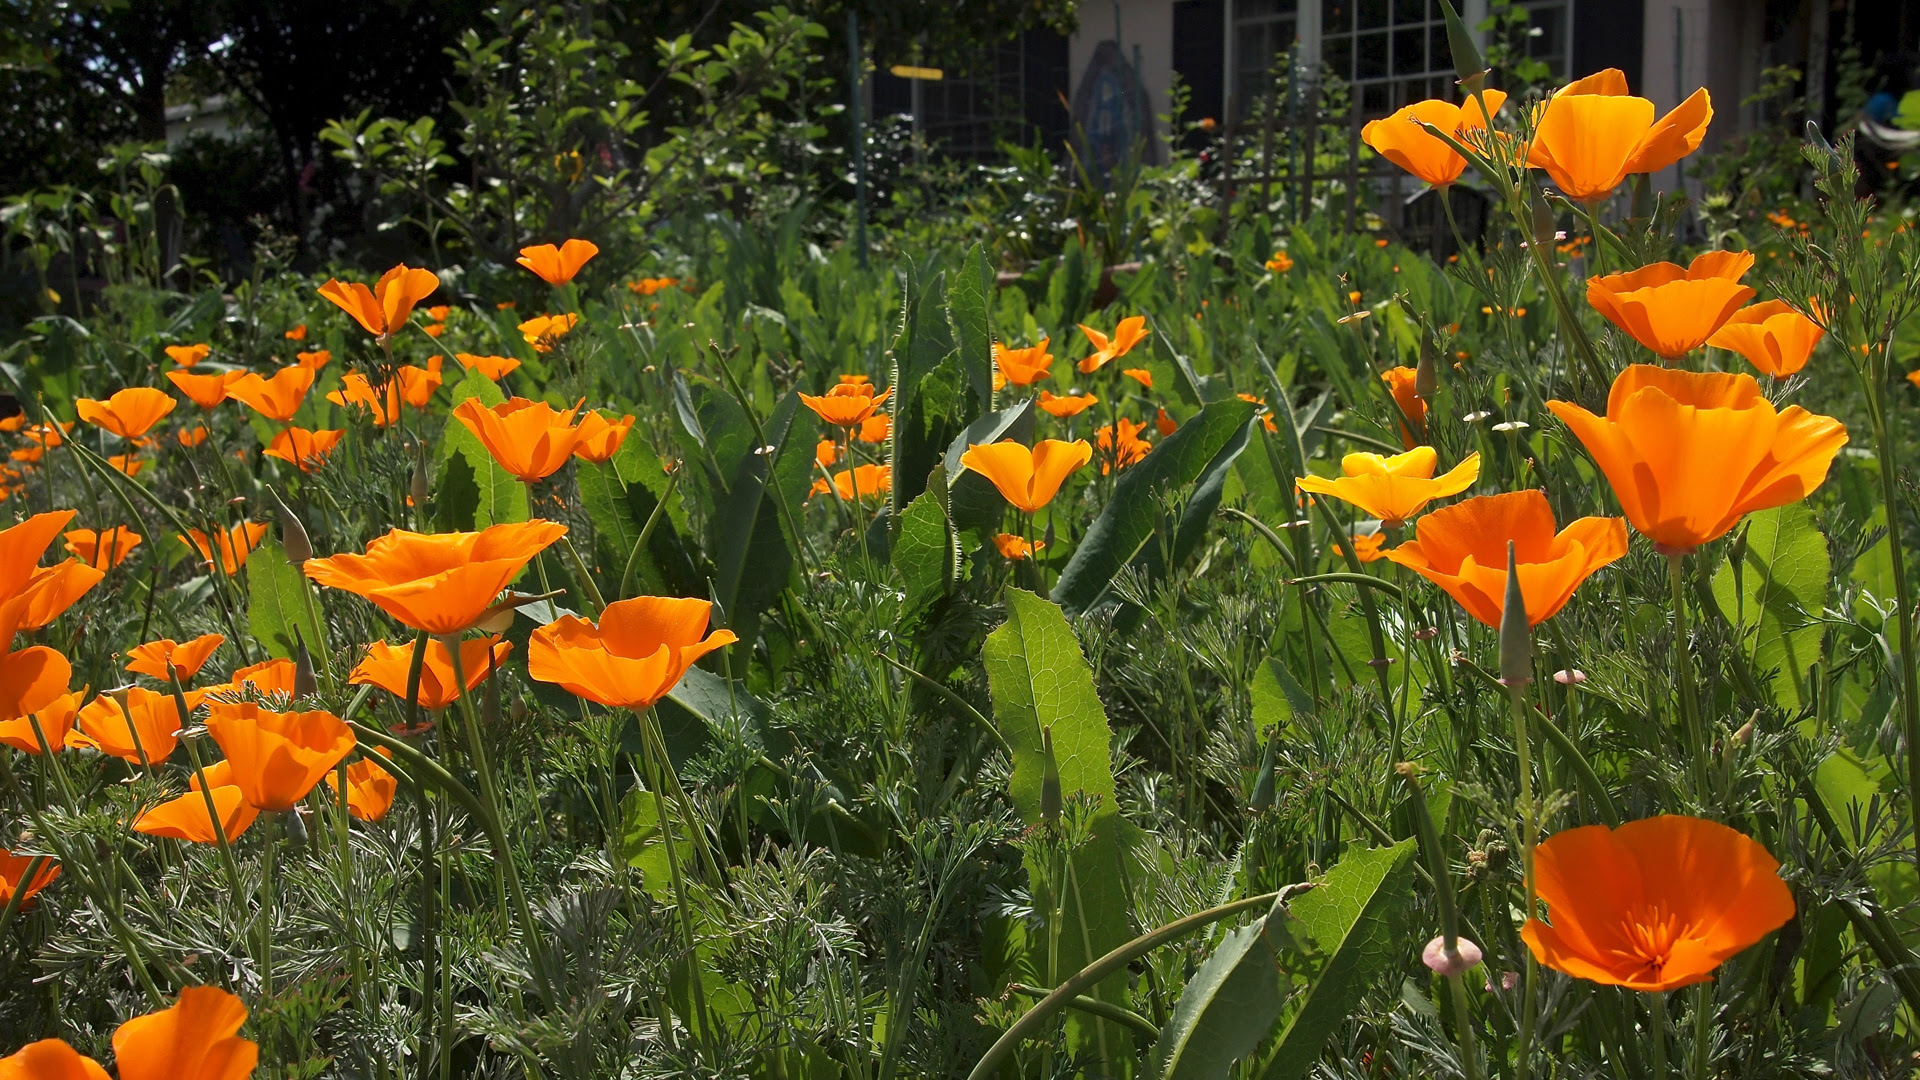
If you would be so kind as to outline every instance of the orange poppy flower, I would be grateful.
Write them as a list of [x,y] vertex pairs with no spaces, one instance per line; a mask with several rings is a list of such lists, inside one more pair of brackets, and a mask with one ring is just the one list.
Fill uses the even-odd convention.
[[[210,792],[204,793],[196,789],[161,803],[139,814],[130,826],[139,833],[197,843],[215,844],[223,833],[229,844],[241,836],[257,818],[259,810],[249,804],[240,788],[232,784],[211,784],[217,766],[206,769],[210,782]],[[209,793],[219,815],[221,832],[216,832],[208,813],[207,804]]]
[[[44,860],[39,870],[31,880],[22,881],[33,861],[33,856],[16,855],[9,850],[0,847],[0,907],[11,904],[16,893],[22,894],[21,908],[30,903],[33,896],[57,879],[61,871],[58,861],[50,858]],[[0,1068],[0,1078],[6,1075],[4,1068]]]
[[1044,335],[1037,345],[1020,349],[1010,349],[997,342],[992,343],[992,355],[998,370],[1008,383],[1021,386],[1029,386],[1041,379],[1049,377],[1049,369],[1054,357],[1047,352],[1050,339]]
[[[0,743],[34,755],[42,753],[40,734],[45,736],[48,748],[56,753],[70,745],[69,739],[80,704],[86,693],[84,690],[62,694],[44,707],[16,718],[0,721]],[[39,728],[39,735],[35,731],[36,720]]]
[[528,674],[532,679],[559,685],[575,695],[608,707],[649,708],[676,686],[692,664],[705,655],[738,640],[731,630],[719,629],[701,638],[708,626],[711,605],[707,600],[643,596],[607,604],[598,624],[571,615],[533,631],[528,646]]
[[839,455],[839,446],[830,439],[822,439],[817,443],[815,463],[818,468],[825,469],[829,468],[837,462]]
[[308,329],[305,323],[297,325],[288,331],[284,332],[283,337],[287,340],[298,342],[306,340]]
[[1421,446],[1399,455],[1388,457],[1372,453],[1350,453],[1343,458],[1341,478],[1310,476],[1298,478],[1295,485],[1302,491],[1333,496],[1354,505],[1393,528],[1415,514],[1431,500],[1461,493],[1478,479],[1480,462],[1476,451],[1447,473],[1437,478],[1432,475],[1439,461],[1432,447]]
[[304,571],[315,583],[361,595],[405,625],[440,635],[459,633],[486,615],[498,594],[523,570],[528,561],[567,532],[565,525],[538,519],[527,522],[500,524],[481,531],[422,534],[396,529],[370,543],[365,554],[348,553],[307,560]]
[[190,400],[203,409],[212,410],[227,399],[229,387],[247,373],[236,371],[217,372],[208,374],[196,374],[182,370],[166,371],[166,378]]
[[574,424],[575,409],[558,411],[543,402],[516,397],[490,408],[477,399],[468,399],[455,408],[452,415],[483,444],[498,464],[523,482],[532,483],[555,473],[572,455],[580,439],[581,428]]
[[146,468],[149,462],[133,453],[109,455],[106,460],[110,466],[130,477],[135,477]]
[[119,691],[99,695],[77,712],[74,729],[67,736],[67,745],[91,748],[134,764],[141,764],[143,754],[148,766],[157,766],[168,759],[176,747],[178,732],[186,725],[171,694],[134,686]]
[[[35,569],[23,591],[13,599],[10,609],[17,620],[15,629],[40,629],[48,626],[104,578],[105,573],[76,558],[70,558],[52,567]],[[5,620],[0,618],[0,629],[5,629]]]
[[993,536],[993,543],[1001,556],[1012,561],[1024,560],[1046,547],[1044,541],[1031,543],[1017,534],[1002,533]]
[[[364,757],[346,766],[348,812],[354,818],[369,822],[381,820],[390,809],[398,790],[397,779],[372,758]],[[326,783],[331,789],[338,793],[339,775],[337,771],[327,774]],[[384,756],[390,754],[383,746],[377,751]]]
[[650,296],[678,284],[678,279],[670,277],[652,277],[627,283],[626,287],[637,295]]
[[1273,257],[1265,263],[1265,268],[1273,273],[1280,274],[1288,273],[1294,267],[1295,262],[1286,251],[1275,252]]
[[345,434],[345,430],[311,430],[298,427],[289,427],[276,434],[264,454],[293,464],[303,472],[311,472],[323,465]]
[[1155,423],[1156,428],[1162,437],[1171,435],[1178,429],[1178,423],[1168,414],[1164,408],[1159,408]]
[[1077,394],[1065,396],[1056,396],[1043,389],[1039,394],[1036,404],[1044,411],[1057,418],[1070,418],[1079,414],[1097,403],[1097,398],[1087,394]]
[[1427,404],[1417,393],[1417,371],[1414,367],[1398,366],[1383,373],[1381,378],[1387,385],[1401,415],[1397,426],[1405,449],[1411,449],[1426,439]]
[[227,689],[237,689],[243,686],[251,686],[261,694],[292,696],[298,668],[291,659],[276,658],[245,666],[233,672]]
[[537,316],[518,325],[524,340],[540,353],[549,352],[560,339],[568,334],[578,324],[579,316],[573,313]]
[[892,420],[888,414],[881,412],[868,418],[860,424],[856,436],[862,443],[873,444],[883,443],[888,440],[892,433]]
[[1527,166],[1544,169],[1567,197],[1592,203],[1607,197],[1629,174],[1654,172],[1667,167],[1698,149],[1713,113],[1708,92],[1703,88],[1656,122],[1653,102],[1628,95],[1624,73],[1611,68],[1566,85],[1543,106],[1527,156]]
[[595,463],[606,463],[617,453],[635,422],[635,417],[630,413],[615,421],[609,421],[599,413],[590,411],[584,414],[580,419],[578,440],[574,452],[576,457]]
[[450,316],[453,309],[448,305],[436,305],[426,309],[426,313],[430,319],[436,322],[445,322]]
[[485,356],[467,353],[456,353],[455,358],[466,371],[478,370],[483,376],[491,381],[496,381],[520,367],[522,362],[516,358],[489,355]]
[[1145,389],[1149,391],[1153,389],[1153,381],[1151,372],[1145,369],[1123,369],[1121,374],[1136,381]]
[[166,355],[182,368],[191,367],[203,361],[211,352],[210,345],[203,343],[186,345],[170,345],[163,348]]
[[1534,850],[1537,893],[1546,904],[1552,925],[1529,918],[1521,934],[1538,963],[1586,980],[1643,991],[1663,991],[1710,980],[1718,965],[1752,946],[1793,917],[1796,907],[1791,891],[1778,875],[1778,863],[1757,841],[1725,825],[1692,817],[1668,815],[1629,822],[1614,830],[1600,824],[1559,831]]
[[1757,369],[1777,379],[1791,375],[1803,369],[1825,332],[1818,324],[1778,299],[1747,306],[1735,312],[1706,343],[1737,352]]
[[39,562],[45,551],[75,515],[75,510],[58,510],[36,514],[24,521],[0,531],[0,598],[11,598],[20,593],[40,568]]
[[383,427],[395,421],[399,414],[399,401],[397,391],[391,386],[373,386],[364,374],[349,372],[342,376],[341,389],[329,392],[326,396],[328,401],[344,408],[362,407],[368,410],[376,427]]
[[1013,440],[987,445],[973,445],[962,455],[961,462],[965,468],[985,476],[1013,506],[1027,513],[1037,512],[1053,499],[1067,476],[1091,461],[1093,447],[1085,440],[1066,441],[1047,439],[1029,447]]
[[439,279],[430,271],[400,264],[391,269],[379,279],[371,290],[361,283],[344,283],[332,278],[319,289],[320,295],[339,306],[376,337],[389,337],[405,326],[415,306],[439,287]]
[[112,1039],[120,1080],[245,1080],[253,1074],[258,1058],[257,1045],[237,1035],[249,1012],[237,996],[215,987],[201,986],[182,988],[175,1006],[127,1021],[118,1028]]
[[517,262],[537,275],[549,284],[556,287],[570,282],[585,263],[598,254],[598,247],[589,241],[575,238],[567,240],[557,248],[552,243],[522,248]]
[[[1355,556],[1362,564],[1371,563],[1388,557],[1388,552],[1383,548],[1386,537],[1384,531],[1365,534],[1353,534],[1352,539]],[[1337,556],[1344,558],[1345,552],[1340,545],[1331,545],[1332,552]]]
[[1148,336],[1144,316],[1131,316],[1120,320],[1111,338],[1082,324],[1076,324],[1096,351],[1078,363],[1078,370],[1084,374],[1089,374],[1125,355]]
[[295,357],[296,363],[300,366],[317,373],[331,361],[331,350],[320,349],[308,351],[298,352]]
[[289,422],[298,411],[315,379],[315,370],[299,365],[282,368],[269,379],[252,372],[242,374],[228,385],[226,391],[229,398],[240,401],[264,416],[283,423]]
[[1099,452],[1102,475],[1128,468],[1146,457],[1153,445],[1141,437],[1147,426],[1144,422],[1136,423],[1121,416],[1114,424],[1097,429],[1095,443]]
[[[414,651],[412,642],[398,646],[377,640],[369,648],[368,654],[354,669],[349,678],[349,684],[378,686],[405,702]],[[421,668],[418,696],[420,706],[430,710],[444,709],[459,699],[460,689],[448,646],[438,638],[431,638]],[[483,639],[464,640],[460,644],[461,667],[467,690],[472,691],[484,681],[492,668],[503,662],[512,649],[511,643],[494,636]]]
[[169,668],[176,671],[183,682],[191,680],[226,639],[220,634],[212,633],[203,635],[185,643],[178,643],[171,639],[163,639],[138,645],[127,654],[131,658],[125,669],[131,673],[147,675],[164,682],[170,680]]
[[355,747],[355,735],[339,717],[325,711],[277,712],[260,708],[256,703],[214,702],[206,723],[209,734],[221,748],[232,768],[232,777],[249,804],[262,811],[289,812]]
[[1544,494],[1536,489],[1467,499],[1422,516],[1416,525],[1416,538],[1386,553],[1386,557],[1421,574],[1452,596],[1472,617],[1497,630],[1501,624],[1507,579],[1507,544],[1512,542],[1529,624],[1535,627],[1561,610],[1587,576],[1627,554],[1627,532],[1624,518],[1581,517],[1556,534],[1553,512]]
[[[404,365],[395,370],[394,379],[399,388],[399,399],[408,406],[417,409],[425,409],[430,402],[433,394],[443,384],[443,373],[444,357],[440,355],[430,357],[425,367],[414,365]],[[389,393],[389,404],[392,399]]]
[[876,410],[890,398],[891,390],[875,394],[871,385],[864,382],[849,382],[843,381],[829,389],[825,396],[800,395],[801,401],[827,423],[848,428],[861,424],[874,415]]
[[1663,261],[1630,272],[1589,278],[1587,296],[1590,304],[1615,325],[1664,358],[1677,358],[1707,342],[1755,292],[1738,281],[1753,264],[1753,256],[1746,252],[1709,251],[1697,256],[1687,268]]
[[133,387],[120,390],[104,401],[82,398],[76,399],[75,406],[79,418],[114,434],[130,439],[141,437],[174,408],[176,402],[163,391],[149,387]]
[[1625,369],[1612,384],[1604,417],[1569,402],[1549,401],[1547,406],[1573,430],[1609,481],[1630,524],[1669,553],[1682,553],[1727,533],[1745,514],[1798,501],[1821,484],[1848,433],[1839,421],[1792,406],[1776,412],[1751,375],[1690,372],[1636,364]]
[[[1369,122],[1361,130],[1361,140],[1392,163],[1433,187],[1446,187],[1457,181],[1465,168],[1467,160],[1444,141],[1428,132],[1423,125],[1454,135],[1469,145],[1467,131],[1484,131],[1491,125],[1479,99],[1470,97],[1460,104],[1431,99],[1406,106],[1384,118]],[[1484,89],[1485,107],[1497,113],[1507,96],[1500,90]]]
[[209,429],[204,425],[197,425],[191,428],[182,429],[176,432],[176,439],[181,446],[188,449],[192,449],[204,444],[209,436]]
[[[862,464],[851,470],[844,470],[833,475],[833,486],[843,501],[854,502],[866,497],[891,491],[891,467],[883,464]],[[826,479],[818,479],[812,484],[809,495],[826,494],[829,490]]]
[[[219,535],[218,569],[229,576],[237,575],[244,566],[252,550],[257,548],[270,528],[267,523],[242,522]],[[190,529],[188,535],[179,538],[199,551],[203,565],[212,569],[217,558],[207,535],[199,529]]]

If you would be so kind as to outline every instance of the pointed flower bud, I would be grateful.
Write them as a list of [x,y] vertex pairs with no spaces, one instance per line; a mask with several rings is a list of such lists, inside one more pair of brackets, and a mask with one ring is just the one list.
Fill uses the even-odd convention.
[[1484,85],[1487,68],[1471,33],[1450,0],[1441,0],[1441,4],[1451,55],[1462,90],[1470,94]]
[[1499,661],[1501,682],[1512,689],[1531,681],[1532,646],[1529,623],[1517,569],[1514,543],[1509,539],[1506,586],[1499,632]]
[[1437,371],[1437,351],[1430,337],[1423,332],[1420,342],[1420,353],[1416,369],[1414,386],[1416,396],[1422,400],[1430,402],[1437,389],[1438,376]]
[[270,489],[279,511],[282,547],[288,561],[297,568],[314,555],[309,536],[299,517],[286,503],[277,492]]

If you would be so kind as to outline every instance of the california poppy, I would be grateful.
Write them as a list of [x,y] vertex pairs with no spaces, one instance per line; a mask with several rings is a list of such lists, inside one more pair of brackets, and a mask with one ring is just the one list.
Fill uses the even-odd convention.
[[890,438],[892,430],[891,416],[884,412],[878,412],[864,420],[859,426],[855,434],[859,441],[869,444],[883,443]]
[[[366,821],[378,821],[388,812],[394,800],[398,786],[397,779],[372,758],[363,757],[346,766],[347,795],[346,800],[349,813],[355,819]],[[326,784],[336,792],[339,790],[339,771],[328,773]],[[384,747],[378,750],[384,756],[387,752]]]
[[178,370],[166,372],[166,378],[190,400],[203,409],[212,410],[227,399],[227,392],[232,383],[243,377],[246,373],[238,371],[217,372],[206,374],[195,374],[187,371]]
[[576,457],[594,463],[606,463],[617,453],[635,422],[635,418],[631,413],[611,422],[597,412],[589,411],[580,418],[578,441],[574,451]]
[[[1382,531],[1365,534],[1355,534],[1351,537],[1355,556],[1359,562],[1363,564],[1375,562],[1388,557],[1388,553],[1384,548],[1386,536]],[[1340,545],[1332,545],[1332,551],[1336,555],[1344,558],[1345,552]]]
[[263,453],[267,456],[290,462],[303,472],[311,472],[323,465],[345,435],[345,430],[313,430],[297,427],[289,427],[278,432]]
[[327,400],[342,407],[362,407],[368,410],[376,427],[383,427],[395,421],[399,414],[399,400],[397,390],[391,385],[375,386],[360,372],[348,372],[342,376],[340,389],[327,393]]
[[627,283],[626,287],[637,295],[650,296],[678,284],[678,279],[670,277],[650,277]]
[[1737,352],[1757,369],[1777,379],[1792,375],[1803,368],[1825,333],[1817,323],[1780,300],[1771,300],[1743,308],[1735,312],[1708,341],[1709,345]]
[[1416,538],[1385,553],[1388,558],[1421,574],[1452,596],[1474,618],[1495,629],[1500,628],[1506,588],[1508,543],[1512,543],[1530,627],[1536,626],[1559,611],[1588,576],[1627,554],[1627,533],[1624,518],[1582,517],[1556,533],[1554,516],[1545,495],[1536,489],[1467,499],[1422,516],[1416,524]]
[[1405,449],[1411,449],[1426,439],[1427,403],[1417,394],[1417,369],[1405,366],[1397,366],[1383,373],[1381,377],[1386,384],[1401,415],[1397,427]]
[[[888,465],[867,463],[860,465],[851,470],[843,470],[833,475],[833,486],[843,501],[853,502],[891,490],[891,469]],[[811,486],[809,495],[826,494],[829,490],[826,479],[817,479]]]
[[[210,784],[210,791],[192,790],[144,811],[133,820],[131,828],[143,834],[207,844],[217,843],[222,835],[230,843],[244,833],[258,816],[259,810],[249,804],[240,788],[232,784]],[[221,832],[216,832],[207,809],[209,794],[219,817]],[[211,776],[215,769],[209,768],[206,772]]]
[[132,453],[110,455],[105,459],[108,465],[131,478],[136,476],[148,466],[148,460]]
[[1296,263],[1287,252],[1281,251],[1276,253],[1265,264],[1265,268],[1273,273],[1280,274],[1288,273]]
[[270,379],[253,372],[243,373],[226,387],[228,398],[240,401],[264,416],[283,423],[290,422],[299,409],[315,378],[315,370],[299,365],[281,368]]
[[165,682],[171,679],[170,669],[177,672],[183,682],[191,680],[226,639],[221,634],[209,633],[179,644],[172,639],[163,639],[142,644],[129,651],[129,661],[125,668],[129,673],[144,674]]
[[1145,458],[1153,445],[1141,437],[1147,426],[1144,422],[1134,422],[1120,416],[1113,425],[1103,426],[1097,430],[1095,443],[1098,450],[1102,475],[1127,468]]
[[1092,459],[1092,446],[1084,440],[1066,441],[1047,439],[1029,447],[1013,440],[987,445],[972,445],[961,457],[962,466],[986,477],[1013,506],[1028,513],[1036,512],[1051,501],[1068,475],[1085,465]]
[[[1457,181],[1467,165],[1466,159],[1440,138],[1426,131],[1426,125],[1456,137],[1471,147],[1468,131],[1485,131],[1491,124],[1479,98],[1469,97],[1460,104],[1439,100],[1426,100],[1403,107],[1387,117],[1367,123],[1361,130],[1361,140],[1382,156],[1433,187],[1446,187]],[[1500,90],[1486,89],[1482,91],[1485,109],[1497,113],[1507,96]]]
[[190,428],[184,428],[176,432],[176,440],[184,448],[191,449],[204,444],[209,436],[209,429],[204,425],[196,425]]
[[35,514],[24,521],[0,531],[0,600],[16,597],[41,568],[38,563],[45,551],[75,515],[76,511],[68,509]]
[[1058,418],[1067,418],[1075,416],[1096,404],[1098,399],[1092,395],[1082,394],[1063,396],[1056,396],[1042,389],[1037,399],[1036,403],[1040,409]]
[[455,353],[455,359],[460,362],[465,371],[479,371],[483,376],[491,381],[496,381],[520,367],[522,362],[516,358],[491,355],[479,355],[468,353]]
[[[236,1035],[248,1012],[237,997],[215,987],[183,988],[175,1006],[122,1023],[112,1040],[121,1080],[242,1080],[252,1075],[258,1059],[257,1045]],[[7,1080],[108,1080],[106,1071],[58,1038],[33,1042],[9,1057],[0,1058],[0,1078]]]
[[1328,478],[1314,475],[1298,478],[1297,485],[1301,491],[1330,495],[1348,502],[1394,528],[1416,513],[1431,500],[1456,494],[1469,488],[1479,478],[1479,453],[1471,454],[1449,472],[1437,478],[1432,475],[1439,461],[1432,447],[1419,446],[1402,454],[1389,457],[1367,452],[1349,453],[1342,460],[1342,477]]
[[993,536],[993,543],[1001,556],[1012,561],[1020,561],[1030,557],[1047,546],[1044,542],[1029,543],[1025,538],[1015,534],[1002,533]]
[[297,364],[316,373],[323,369],[332,359],[330,350],[320,349],[295,353],[295,359]]
[[1599,824],[1558,832],[1534,849],[1534,870],[1538,895],[1546,904],[1551,924],[1529,918],[1521,933],[1538,963],[1589,981],[1643,991],[1663,991],[1709,980],[1717,966],[1753,945],[1794,916],[1796,902],[1778,875],[1778,863],[1759,842],[1725,825],[1693,817],[1667,815],[1629,822],[1614,830]]
[[528,675],[535,680],[558,684],[576,695],[609,707],[647,708],[672,691],[692,664],[703,656],[736,641],[734,632],[722,628],[706,635],[712,605],[704,599],[642,596],[609,604],[603,610],[598,624],[571,615],[535,630],[528,643]]
[[1527,155],[1527,166],[1544,169],[1567,197],[1591,203],[1606,198],[1629,174],[1654,172],[1670,166],[1699,147],[1713,113],[1708,92],[1703,87],[1656,122],[1653,102],[1628,95],[1624,73],[1611,68],[1563,86],[1542,108]]
[[229,688],[236,689],[249,685],[262,695],[293,696],[298,668],[292,660],[284,658],[273,658],[237,669],[231,674]]
[[1123,369],[1121,374],[1136,381],[1145,389],[1150,391],[1154,387],[1151,372],[1145,369]]
[[205,359],[211,352],[210,345],[203,343],[185,345],[170,345],[164,347],[164,353],[177,364],[184,368],[196,365]]
[[163,391],[149,387],[133,387],[120,390],[104,401],[82,398],[75,400],[76,411],[80,419],[112,433],[130,439],[142,436],[174,408],[176,402]]
[[495,598],[540,551],[567,533],[565,525],[538,519],[527,522],[500,524],[481,531],[422,534],[396,529],[370,543],[365,554],[348,553],[305,561],[305,573],[316,583],[361,595],[407,626],[440,635],[455,634],[473,625],[492,608]]
[[[437,354],[429,358],[425,366],[403,365],[394,370],[394,382],[398,387],[399,399],[408,406],[417,409],[425,409],[430,402],[433,394],[443,383],[444,357]],[[393,396],[389,393],[389,404]]]
[[1049,377],[1049,369],[1054,357],[1047,352],[1050,338],[1043,336],[1038,344],[1027,348],[1011,349],[996,341],[992,345],[992,355],[999,372],[1007,382],[1020,386],[1028,386],[1041,379]]
[[1112,337],[1081,324],[1076,324],[1096,351],[1078,363],[1078,370],[1084,374],[1089,374],[1125,355],[1148,336],[1144,316],[1130,316],[1119,321]]
[[822,439],[817,443],[815,462],[816,466],[823,469],[829,468],[836,463],[839,457],[839,446],[830,439]]
[[[36,568],[21,592],[8,605],[13,612],[13,628],[21,630],[41,629],[49,625],[104,578],[104,572],[76,558],[70,558],[54,566]],[[7,618],[0,618],[0,630],[7,629]]]
[[42,753],[41,735],[45,737],[46,747],[56,753],[70,744],[68,738],[86,690],[61,694],[49,704],[28,714],[0,722],[0,743],[34,755]]
[[326,711],[280,712],[264,709],[252,702],[212,704],[206,727],[232,767],[232,780],[252,806],[263,811],[284,812],[291,810],[356,745],[352,730],[339,718]]
[[853,383],[843,381],[830,388],[825,396],[800,394],[801,402],[828,423],[844,427],[851,427],[862,423],[875,414],[875,410],[885,403],[891,395],[891,389],[876,395],[871,385],[863,382]]
[[1753,256],[1746,252],[1710,251],[1697,256],[1687,268],[1665,262],[1654,263],[1626,273],[1589,278],[1587,296],[1590,304],[1611,322],[1663,358],[1677,358],[1707,342],[1755,292],[1738,281],[1753,264]]
[[1609,481],[1629,522],[1668,553],[1682,553],[1725,534],[1747,513],[1798,501],[1819,486],[1848,434],[1840,421],[1793,406],[1776,411],[1749,374],[1691,372],[1636,364],[1626,369],[1613,381],[1604,417],[1564,401],[1549,401],[1547,406],[1573,430]]
[[298,342],[303,341],[307,338],[308,330],[306,324],[302,323],[289,330],[284,332],[283,337],[287,340]]
[[557,248],[550,243],[522,248],[517,262],[531,271],[551,285],[556,287],[570,282],[584,264],[598,254],[598,247],[589,241],[575,238],[567,240]]
[[378,337],[389,337],[405,326],[415,306],[439,287],[439,279],[430,271],[400,264],[391,269],[379,279],[371,290],[361,283],[345,283],[332,279],[319,288],[319,293],[352,316],[370,333]]
[[518,328],[522,334],[524,340],[540,353],[550,352],[559,339],[567,335],[578,324],[579,316],[573,313],[555,315],[540,315],[519,324]]
[[476,398],[463,401],[453,411],[453,417],[477,438],[501,467],[525,483],[532,483],[555,473],[572,455],[580,437],[580,428],[574,424],[575,409],[556,410],[544,402],[517,397],[489,408]]
[[1178,428],[1178,422],[1171,417],[1163,407],[1158,409],[1155,424],[1156,428],[1160,435],[1164,437],[1172,435]]
[[[229,576],[237,575],[244,566],[251,552],[259,546],[269,529],[268,523],[243,522],[222,533],[218,537],[217,569]],[[207,535],[199,529],[190,529],[188,535],[180,538],[200,552],[202,564],[211,569],[215,567],[216,555]]]
[[[30,880],[24,880],[35,857],[15,854],[9,850],[0,847],[0,908],[10,904],[17,893],[22,895],[21,908],[30,903],[33,896],[57,879],[61,871],[58,861],[51,858],[44,859],[39,869]],[[5,1077],[5,1070],[0,1067],[0,1077]]]
[[[397,646],[376,640],[348,678],[351,685],[374,685],[406,701],[414,648],[413,642]],[[447,644],[437,638],[431,638],[421,666],[418,696],[419,706],[431,710],[445,709],[459,699],[460,688]],[[511,643],[495,637],[465,640],[460,643],[461,668],[468,691],[478,688],[494,667],[503,662],[512,649]]]
[[186,725],[171,694],[156,692],[137,685],[96,697],[75,715],[75,729],[67,737],[68,745],[92,748],[134,764],[157,766],[168,759],[177,746],[179,732]]

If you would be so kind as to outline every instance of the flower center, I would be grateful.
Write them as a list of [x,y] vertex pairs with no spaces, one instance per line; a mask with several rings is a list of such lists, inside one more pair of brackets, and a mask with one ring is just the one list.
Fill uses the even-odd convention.
[[1618,955],[1638,963],[1637,975],[1645,974],[1647,981],[1658,981],[1676,942],[1684,936],[1685,928],[1678,917],[1658,902],[1633,909],[1626,913],[1625,936],[1629,947],[1617,951]]

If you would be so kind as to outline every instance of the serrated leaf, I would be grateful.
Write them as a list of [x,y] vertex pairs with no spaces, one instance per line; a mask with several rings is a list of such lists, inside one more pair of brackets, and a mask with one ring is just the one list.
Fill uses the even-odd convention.
[[296,629],[310,651],[317,652],[327,647],[322,627],[316,618],[317,604],[310,615],[303,593],[306,587],[301,570],[291,564],[277,541],[269,538],[249,555],[245,568],[248,590],[248,627],[252,636],[265,647],[272,658],[293,658]]
[[1745,539],[1740,567],[1724,561],[1713,578],[1713,594],[1723,613],[1738,629],[1752,653],[1756,672],[1778,671],[1773,687],[1778,703],[1796,709],[1803,703],[1801,682],[1819,654],[1823,628],[1816,620],[1824,606],[1830,566],[1825,536],[1818,529],[1812,510],[1800,502],[1750,515],[1741,532]]
[[982,409],[992,398],[992,356],[987,301],[994,284],[992,269],[981,246],[976,243],[966,254],[947,288],[948,320],[967,381]]
[[891,550],[891,563],[902,579],[907,596],[903,617],[912,615],[945,593],[954,575],[954,540],[937,491],[929,490],[916,497],[907,507],[901,518],[898,533]]
[[1265,918],[1228,934],[1191,977],[1153,1049],[1151,1075],[1166,1080],[1225,1080],[1233,1064],[1258,1048],[1280,1012],[1284,1000],[1278,970],[1278,957],[1265,931]]

